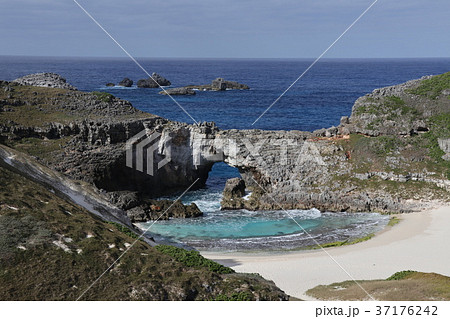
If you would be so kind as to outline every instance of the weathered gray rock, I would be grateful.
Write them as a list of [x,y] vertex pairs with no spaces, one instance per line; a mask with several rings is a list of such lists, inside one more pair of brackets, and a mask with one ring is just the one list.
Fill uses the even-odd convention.
[[128,78],[125,78],[121,81],[120,81],[118,85],[120,86],[127,87],[131,87],[133,85],[133,81]]
[[227,181],[223,193],[223,197],[221,203],[221,209],[225,210],[228,209],[237,209],[244,208],[244,201],[243,197],[245,194],[245,181],[241,178],[233,178],[228,180]]
[[111,202],[119,208],[124,210],[128,210],[137,206],[140,204],[140,200],[137,192],[119,191],[117,192],[112,192],[108,193]]
[[222,78],[216,78],[216,79],[212,81],[211,85],[212,89],[217,90],[235,89],[240,90],[246,90],[250,88],[247,85],[243,84],[233,81],[228,81]]
[[132,223],[142,222],[146,222],[152,220],[167,220],[171,218],[193,218],[202,216],[203,214],[200,210],[195,203],[188,205],[183,205],[180,201],[160,200],[148,200],[142,204],[126,211],[127,215],[130,219]]
[[[11,140],[27,137],[50,138],[69,136],[74,138],[46,161],[47,165],[75,179],[83,180],[109,192],[137,192],[141,198],[154,197],[184,190],[199,178],[194,188],[202,187],[214,162],[224,162],[231,166],[238,168],[246,187],[252,194],[248,200],[237,200],[232,204],[224,203],[225,208],[270,209],[300,209],[315,208],[332,211],[360,211],[405,212],[417,209],[417,202],[407,201],[381,187],[373,189],[362,186],[361,181],[390,181],[402,184],[418,181],[448,189],[450,185],[448,180],[412,170],[405,173],[392,173],[393,169],[404,168],[405,163],[424,161],[426,153],[421,154],[415,150],[413,145],[407,146],[411,128],[426,126],[429,117],[438,113],[449,99],[440,100],[441,109],[432,101],[426,104],[427,112],[420,113],[422,117],[411,120],[416,113],[406,109],[406,121],[399,120],[400,126],[378,125],[374,131],[364,127],[374,111],[358,111],[360,107],[379,101],[383,102],[386,96],[373,94],[369,99],[356,101],[352,116],[347,120],[343,120],[339,126],[313,132],[245,130],[219,130],[212,122],[195,125],[174,122],[138,111],[127,102],[112,98],[107,103],[95,95],[81,92],[71,92],[44,102],[71,116],[80,115],[85,119],[59,125],[55,123],[29,127],[11,122],[5,123],[0,129],[2,135]],[[153,153],[155,166],[154,174],[150,175],[126,165],[126,142],[144,129],[148,137],[158,135]],[[402,139],[405,153],[413,153],[407,160],[396,152],[395,144],[388,149],[377,149],[380,140],[359,135],[360,139],[350,140],[341,136],[345,130],[349,133],[362,133],[373,136],[392,133],[391,137],[406,133]],[[124,198],[115,201],[118,205],[129,208],[127,213],[135,220],[153,219],[161,211],[141,202],[133,208],[135,201]],[[361,162],[363,168],[380,159],[367,157],[374,150],[386,153],[384,167],[365,171],[356,171],[355,167]],[[13,93],[0,90],[2,103],[6,108],[15,103],[44,103],[33,98],[14,102],[17,98],[7,96]],[[158,169],[155,163],[160,163],[169,158],[168,162]],[[354,150],[355,145],[362,145],[359,153]],[[408,104],[407,93],[400,90],[406,94],[401,98]],[[133,156],[137,156],[136,150],[132,148]],[[175,217],[185,214],[174,213]],[[5,89],[10,84],[2,84]]]
[[444,153],[446,153],[441,157],[445,160],[450,160],[450,138],[446,139],[438,139],[438,142],[439,146]]
[[442,113],[449,105],[448,99],[445,98],[445,90],[441,92],[442,99],[432,99],[419,95],[410,92],[419,86],[423,81],[431,78],[431,76],[426,76],[419,79],[409,81],[401,84],[383,88],[376,89],[371,93],[357,99],[352,109],[352,113],[351,117],[347,123],[341,123],[340,127],[346,127],[351,133],[359,133],[371,136],[390,135],[396,135],[405,136],[427,132],[429,128],[425,120],[434,115]]
[[142,79],[137,82],[137,86],[140,88],[157,88],[161,86],[170,86],[171,82],[157,73],[152,73],[151,77],[147,79]]
[[159,94],[166,95],[195,95],[196,93],[194,90],[186,87],[179,87],[181,88],[177,88],[165,89],[164,91],[160,91]]
[[59,75],[54,73],[38,73],[34,74],[28,75],[14,80],[13,82],[18,83],[22,85],[26,85],[42,87],[58,88],[65,89],[73,90],[77,90],[75,87],[67,83],[65,79]]
[[107,83],[106,86],[109,87],[113,87],[116,85],[113,83]]
[[199,85],[189,85],[184,88],[193,89],[194,89],[202,91],[214,91],[235,90],[248,90],[250,86],[233,81],[229,81],[225,80],[222,78],[215,78],[217,79],[213,80],[211,84]]

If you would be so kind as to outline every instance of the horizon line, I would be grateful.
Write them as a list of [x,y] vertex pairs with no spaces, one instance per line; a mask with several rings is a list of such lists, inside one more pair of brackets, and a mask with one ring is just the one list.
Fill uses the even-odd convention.
[[[313,60],[315,57],[136,57],[136,59],[144,59],[167,60]],[[0,54],[0,57],[11,57],[34,58],[68,58],[91,59],[128,59],[124,56],[87,56],[53,55],[22,55],[4,54]],[[400,60],[425,59],[450,59],[450,56],[446,57],[438,56],[430,57],[331,57],[321,59],[323,60],[393,60],[395,59]]]

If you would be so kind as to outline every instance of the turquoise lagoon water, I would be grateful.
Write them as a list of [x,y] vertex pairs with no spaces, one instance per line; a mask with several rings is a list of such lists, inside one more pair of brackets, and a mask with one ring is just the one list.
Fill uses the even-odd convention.
[[220,201],[223,188],[227,178],[240,175],[236,170],[222,163],[214,164],[205,188],[188,193],[183,199],[184,204],[195,202],[200,209],[204,213],[203,217],[187,219],[174,219],[140,224],[141,228],[145,229],[152,225],[149,231],[155,238],[163,238],[175,242],[185,244],[201,250],[226,251],[237,251],[280,250],[295,249],[323,243],[360,238],[383,229],[388,223],[389,217],[374,213],[341,213],[321,212],[317,209],[305,210],[274,211],[220,210]]

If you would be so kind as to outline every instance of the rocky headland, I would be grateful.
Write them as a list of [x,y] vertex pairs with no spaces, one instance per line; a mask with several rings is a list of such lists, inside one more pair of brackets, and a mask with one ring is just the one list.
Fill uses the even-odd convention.
[[[449,201],[449,170],[448,158],[449,122],[449,73],[437,76],[427,77],[391,87],[378,89],[356,101],[350,117],[343,117],[339,126],[310,132],[293,131],[221,130],[212,123],[192,125],[171,121],[136,110],[129,102],[118,99],[107,93],[89,93],[67,90],[47,89],[2,82],[0,136],[3,144],[34,156],[42,163],[72,179],[86,182],[103,191],[106,197],[123,196],[130,192],[138,194],[140,200],[133,203],[184,190],[198,178],[194,188],[203,186],[214,163],[222,161],[239,169],[245,187],[250,196],[240,197],[233,193],[224,197],[224,208],[268,209],[315,208],[331,211],[407,212],[421,209],[433,201]],[[151,176],[126,165],[126,142],[144,129],[149,137],[153,132],[159,135],[154,162],[162,161],[170,155],[170,161]],[[131,216],[155,216],[151,203],[140,209],[137,215],[131,206],[125,207]],[[198,216],[189,212],[186,216]],[[232,197],[234,202],[226,204]]]

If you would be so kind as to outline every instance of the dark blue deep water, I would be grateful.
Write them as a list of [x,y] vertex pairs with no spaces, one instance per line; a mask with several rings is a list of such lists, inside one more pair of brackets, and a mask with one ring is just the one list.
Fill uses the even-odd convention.
[[[311,130],[338,125],[341,116],[350,115],[352,106],[355,100],[377,88],[397,84],[426,75],[445,73],[450,70],[450,58],[440,59],[324,59],[318,63],[263,117],[253,127],[252,124],[259,116],[310,64],[313,60],[241,59],[138,59],[149,73],[156,72],[170,80],[173,87],[195,84],[207,84],[217,77],[221,77],[249,85],[251,89],[247,91],[199,92],[194,96],[177,96],[173,97],[199,122],[212,120],[222,129],[238,129],[251,128],[277,130]],[[238,176],[238,171],[222,163],[216,163],[205,188],[187,194],[183,200],[186,204],[194,201],[205,214],[203,218],[157,222],[151,229],[152,233],[202,249],[223,250],[256,250],[291,249],[315,244],[315,240],[321,243],[361,237],[381,229],[386,225],[388,218],[377,214],[332,214],[315,210],[302,211],[298,210],[289,212],[311,235],[306,235],[294,221],[281,212],[220,211],[221,192],[227,178]],[[139,109],[170,119],[190,123],[194,123],[169,97],[158,94],[159,89],[119,88],[108,88],[104,85],[109,82],[117,83],[126,76],[135,81],[147,77],[130,59],[74,58],[0,57],[0,80],[11,80],[27,74],[41,72],[53,72],[61,75],[81,91],[105,91],[132,102]]]
[[[220,128],[252,128],[282,130],[312,130],[339,124],[340,116],[350,115],[352,105],[357,98],[377,88],[397,84],[426,75],[443,73],[450,70],[450,59],[355,59],[323,60],[318,63],[258,122],[252,127],[254,121],[310,64],[313,60],[286,60],[266,59],[262,60],[240,59],[227,60],[167,59],[140,59],[139,61],[149,73],[157,72],[171,81],[173,87],[191,84],[205,84],[218,77],[246,84],[252,88],[248,91],[198,92],[196,96],[179,96],[174,98],[198,121],[215,121]],[[191,119],[168,97],[157,94],[160,89],[142,89],[106,88],[105,84],[109,82],[118,83],[124,76],[136,81],[147,76],[129,59],[93,58],[52,58],[0,57],[0,80],[11,80],[27,74],[41,72],[55,72],[66,78],[68,82],[84,91],[103,90],[132,102],[134,106],[143,110],[169,119],[192,123]]]

